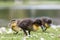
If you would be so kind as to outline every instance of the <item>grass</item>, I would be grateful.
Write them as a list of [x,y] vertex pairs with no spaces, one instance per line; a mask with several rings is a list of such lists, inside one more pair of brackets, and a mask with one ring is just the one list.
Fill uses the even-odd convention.
[[[49,28],[46,32],[42,32],[42,30],[39,30],[35,32],[31,32],[32,37],[27,38],[26,40],[41,40],[39,39],[44,38],[44,40],[60,40],[60,36],[59,38],[60,33],[60,29],[59,28],[57,32],[55,29]],[[23,32],[21,31],[16,35],[12,33],[8,34],[5,33],[1,34],[0,35],[0,40],[23,40],[24,36]]]
[[13,5],[15,3],[13,2],[4,2],[0,1],[0,6],[5,6],[9,7]]
[[[28,1],[28,2],[24,2],[22,3],[21,2],[18,4],[19,5],[21,6],[21,5],[60,4],[60,1]],[[9,7],[15,5],[15,2],[14,1],[7,1],[7,2],[0,1],[0,6],[6,6]],[[16,4],[17,5],[17,4]]]

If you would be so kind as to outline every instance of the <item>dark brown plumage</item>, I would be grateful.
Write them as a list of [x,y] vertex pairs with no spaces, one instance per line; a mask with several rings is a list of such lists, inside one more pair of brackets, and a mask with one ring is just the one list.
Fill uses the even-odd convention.
[[[40,17],[42,18],[33,19],[33,20],[29,18],[27,19],[23,19],[22,21],[18,20],[20,21],[17,21],[17,26],[21,28],[26,36],[28,35],[29,33],[29,36],[31,31],[36,31],[40,25],[40,27],[41,27],[44,32],[45,30],[46,32],[47,28],[49,28],[51,23],[52,23],[52,20],[50,18],[44,17]],[[28,34],[27,33],[26,31],[28,31]]]
[[48,17],[42,17],[40,18],[42,22],[42,30],[44,31],[48,30],[46,29],[50,27],[52,23],[52,19]]
[[[39,27],[41,23],[40,19],[33,20],[31,19],[25,19],[23,20],[22,20],[18,26],[22,29],[26,36],[27,34],[28,33],[26,32],[27,30],[30,36],[30,32],[33,31],[38,28],[38,25]],[[34,26],[34,27],[33,28],[33,26]]]

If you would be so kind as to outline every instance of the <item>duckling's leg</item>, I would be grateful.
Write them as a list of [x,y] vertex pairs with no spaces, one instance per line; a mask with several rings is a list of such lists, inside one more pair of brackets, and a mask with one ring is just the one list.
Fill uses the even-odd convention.
[[46,30],[46,27],[45,27],[42,25],[41,27],[43,32],[47,31]]

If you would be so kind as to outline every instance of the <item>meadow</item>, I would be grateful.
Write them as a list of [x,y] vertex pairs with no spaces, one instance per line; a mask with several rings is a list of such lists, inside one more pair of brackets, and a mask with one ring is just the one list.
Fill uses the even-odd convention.
[[[31,34],[32,37],[30,37],[26,38],[26,40],[60,40],[60,28],[52,29],[54,28],[49,28],[46,32],[42,32],[41,28],[35,32],[32,31]],[[18,34],[8,33],[3,32],[2,35],[0,32],[0,40],[25,40],[24,37],[24,34],[21,30]],[[1,2],[0,0],[0,6],[3,7],[8,7],[9,9],[9,7],[17,5],[16,3],[15,5],[15,2]],[[51,3],[56,4],[60,4],[60,1],[56,2],[36,2],[34,4],[36,3],[36,5],[45,4],[53,4]],[[22,4],[17,4],[20,5],[21,7]],[[25,5],[30,5],[28,4],[23,4]],[[5,28],[8,30],[10,28]],[[0,9],[1,11],[1,7]]]
[[[52,29],[54,28],[49,28],[46,32],[42,32],[42,30],[40,28],[39,30],[35,32],[31,32],[31,36],[33,37],[31,37],[26,38],[26,40],[60,40],[60,28]],[[25,40],[24,38],[24,34],[21,30],[18,34],[8,33],[9,34],[6,33],[0,34],[0,40]]]

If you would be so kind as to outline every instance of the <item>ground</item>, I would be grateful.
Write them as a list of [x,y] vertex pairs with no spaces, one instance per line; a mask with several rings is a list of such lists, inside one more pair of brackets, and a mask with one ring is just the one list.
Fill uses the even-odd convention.
[[[60,28],[57,28],[57,30],[50,28],[45,32],[41,32],[43,31],[40,29],[39,30],[35,32],[31,32],[32,37],[26,38],[26,40],[60,40]],[[12,33],[8,34],[5,33],[1,34],[0,35],[0,40],[23,40],[24,38],[24,34],[21,30],[17,35]]]

